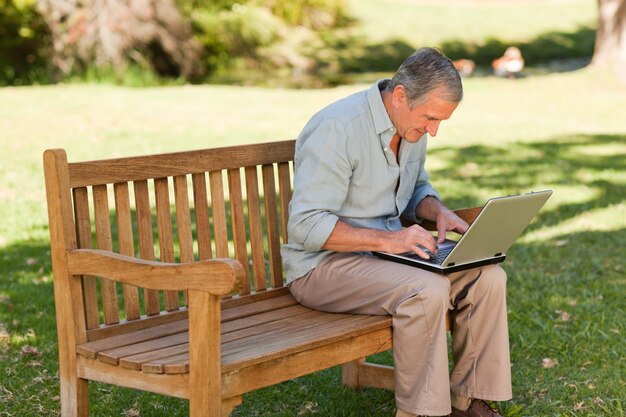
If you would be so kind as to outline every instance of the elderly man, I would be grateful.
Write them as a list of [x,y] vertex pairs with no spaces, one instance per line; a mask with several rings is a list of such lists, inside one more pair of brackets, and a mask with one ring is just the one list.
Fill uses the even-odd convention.
[[[511,399],[511,390],[506,297],[506,275],[499,266],[493,265],[459,272],[446,276],[376,258],[371,251],[398,253],[412,251],[427,259],[426,249],[434,254],[448,231],[464,233],[469,226],[443,204],[438,193],[430,184],[424,168],[428,136],[435,137],[441,122],[451,117],[463,96],[461,80],[451,61],[435,48],[424,48],[417,51],[402,64],[392,79],[379,81],[370,88],[333,103],[313,116],[298,138],[296,146],[294,192],[290,207],[289,241],[281,250],[291,293],[301,304],[318,310],[392,316],[397,416],[500,416],[484,400],[501,401]],[[454,369],[449,375],[445,317],[449,309],[452,317]],[[418,225],[422,219],[437,221],[437,238]],[[407,228],[401,227],[401,215],[417,223]]]

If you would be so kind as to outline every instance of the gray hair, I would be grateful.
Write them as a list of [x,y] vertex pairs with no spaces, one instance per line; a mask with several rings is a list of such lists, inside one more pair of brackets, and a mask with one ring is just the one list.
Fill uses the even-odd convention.
[[463,90],[461,78],[450,59],[443,54],[438,48],[421,48],[415,52],[404,61],[386,87],[386,91],[393,91],[398,84],[403,86],[407,94],[410,108],[422,103],[431,92],[442,87],[442,100],[458,103],[463,99]]

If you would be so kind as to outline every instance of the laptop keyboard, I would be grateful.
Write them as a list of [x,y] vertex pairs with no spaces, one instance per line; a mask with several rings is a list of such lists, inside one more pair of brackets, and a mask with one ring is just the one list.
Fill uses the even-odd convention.
[[437,264],[441,264],[443,261],[448,255],[454,247],[452,245],[451,247],[447,247],[442,249],[438,251],[437,255],[435,255],[429,254],[431,255],[428,261]]
[[432,255],[429,250],[425,252],[430,255],[430,259],[425,259],[416,254],[411,252],[405,253],[404,252],[403,256],[435,264],[441,264],[448,255],[452,250],[455,246],[448,246],[443,248],[438,251],[437,255]]

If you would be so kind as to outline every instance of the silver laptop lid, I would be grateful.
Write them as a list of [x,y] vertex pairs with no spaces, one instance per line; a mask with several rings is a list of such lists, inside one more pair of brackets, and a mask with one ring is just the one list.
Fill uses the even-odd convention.
[[508,250],[552,194],[552,190],[546,190],[519,195],[493,198],[488,201],[470,227],[461,238],[442,264],[444,266],[459,265],[496,256],[505,255]]

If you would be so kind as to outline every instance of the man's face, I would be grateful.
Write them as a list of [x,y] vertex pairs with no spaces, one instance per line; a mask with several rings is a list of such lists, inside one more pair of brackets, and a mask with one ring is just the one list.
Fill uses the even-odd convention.
[[444,100],[440,98],[441,94],[441,90],[436,90],[429,94],[425,100],[411,109],[404,88],[400,86],[394,90],[392,99],[393,113],[389,115],[400,136],[409,142],[413,143],[417,142],[427,133],[432,137],[436,136],[440,122],[449,119],[454,111],[458,107],[458,103]]

